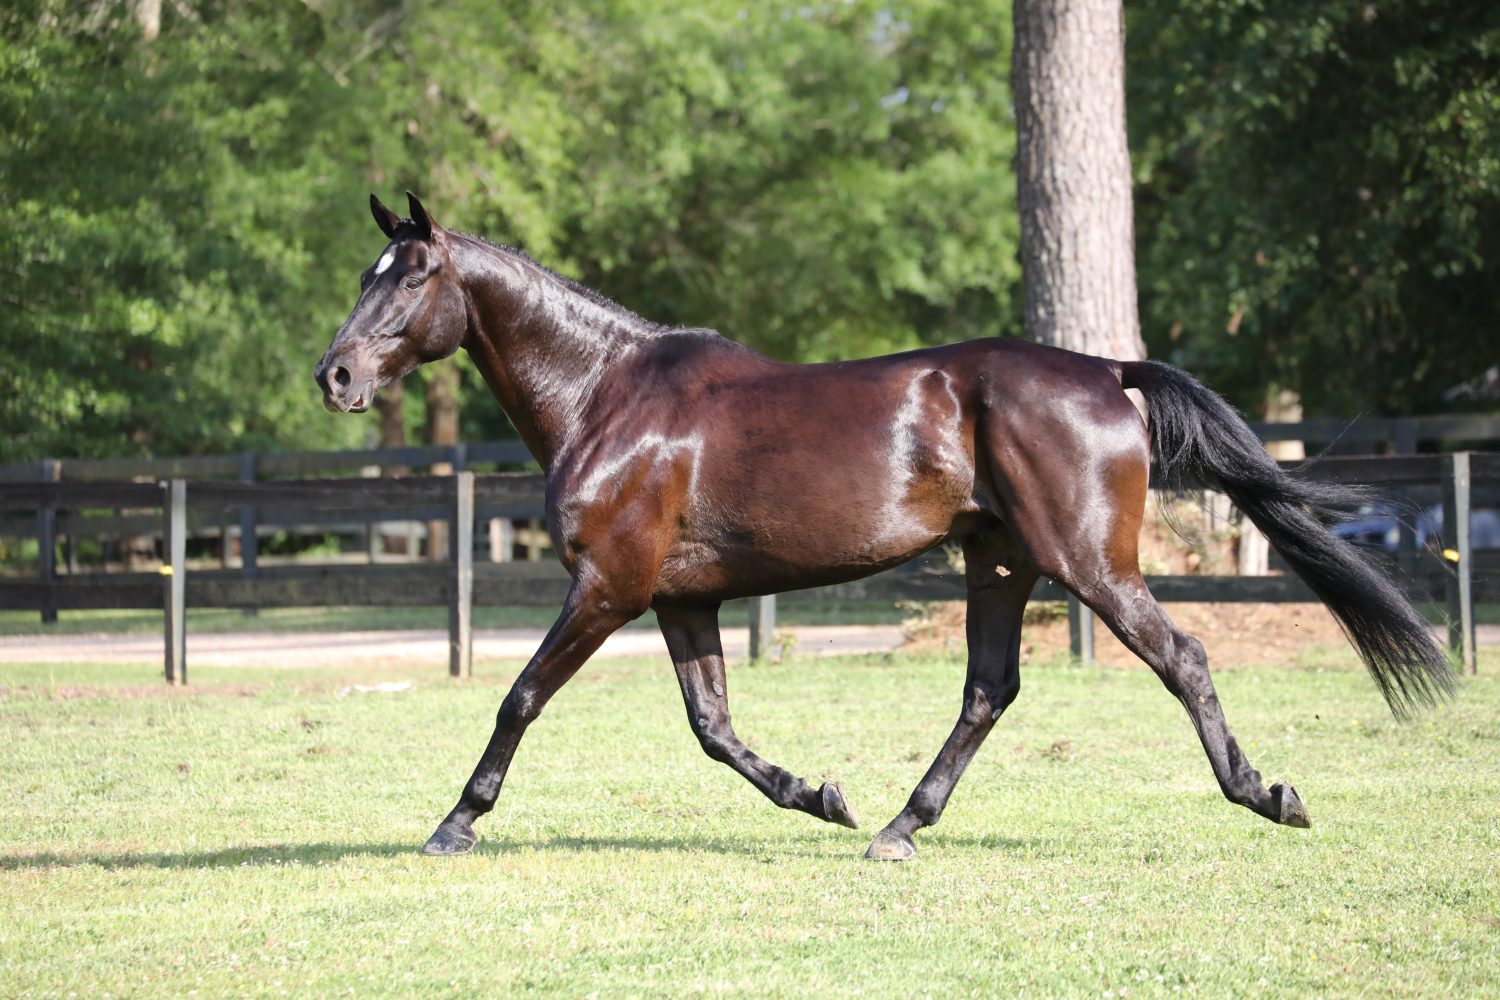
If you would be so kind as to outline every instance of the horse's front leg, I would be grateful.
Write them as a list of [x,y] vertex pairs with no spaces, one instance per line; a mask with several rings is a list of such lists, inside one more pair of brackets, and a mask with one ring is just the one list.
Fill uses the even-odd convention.
[[473,821],[493,808],[517,745],[529,724],[538,716],[549,699],[565,684],[610,635],[644,610],[644,602],[622,601],[588,573],[578,573],[561,612],[536,653],[514,683],[498,713],[495,731],[456,805],[424,845],[422,853],[432,855],[462,854],[471,850],[477,839],[472,828]]

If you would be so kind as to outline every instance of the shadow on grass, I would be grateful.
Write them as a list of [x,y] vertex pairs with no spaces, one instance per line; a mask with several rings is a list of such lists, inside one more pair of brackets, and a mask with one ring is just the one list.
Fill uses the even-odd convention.
[[[155,868],[170,869],[219,868],[308,865],[362,856],[386,857],[420,854],[420,844],[408,843],[341,844],[320,842],[304,844],[267,844],[198,852],[56,853],[52,852],[0,855],[0,871],[18,871],[54,867],[95,866],[106,869]],[[524,840],[509,838],[482,839],[472,853],[477,856],[501,855],[523,851],[562,852],[596,852],[713,853],[751,857],[759,855],[816,854],[811,851],[770,850],[763,844],[708,838],[672,838],[561,836],[543,840]],[[432,864],[453,863],[441,858],[433,858]]]
[[[307,866],[355,857],[420,856],[420,845],[408,843],[378,843],[344,844],[319,842],[304,844],[279,843],[194,852],[43,852],[0,855],[0,872],[93,866],[108,870],[146,868],[171,869],[213,869],[242,867]],[[754,862],[770,862],[791,857],[837,859],[847,850],[849,858],[861,857],[864,842],[823,837],[796,844],[720,838],[624,836],[614,837],[565,835],[546,839],[483,838],[473,851],[474,856],[501,856],[519,852],[700,854],[707,853],[741,857]],[[976,849],[1027,852],[1046,851],[1051,845],[1040,841],[992,837],[935,836],[923,842],[932,851]],[[432,858],[433,865],[462,863],[462,859]]]
[[227,848],[213,851],[191,852],[127,852],[112,853],[92,852],[62,853],[46,852],[0,855],[0,871],[20,871],[53,867],[65,868],[91,866],[107,869],[157,868],[165,869],[230,868],[246,866],[299,865],[337,860],[353,856],[391,856],[416,852],[416,848],[406,844],[335,844],[326,842],[305,844],[273,844]]

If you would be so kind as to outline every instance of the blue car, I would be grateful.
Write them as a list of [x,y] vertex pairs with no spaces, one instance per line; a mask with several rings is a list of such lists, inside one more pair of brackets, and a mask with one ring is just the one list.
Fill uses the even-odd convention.
[[[1331,527],[1333,534],[1356,544],[1380,549],[1393,554],[1400,550],[1400,512],[1390,503],[1364,506],[1356,515]],[[1471,544],[1475,550],[1500,549],[1500,511],[1493,508],[1475,508],[1470,511]],[[1442,539],[1443,511],[1441,505],[1434,505],[1416,514],[1413,526],[1418,549],[1425,548],[1430,538]]]

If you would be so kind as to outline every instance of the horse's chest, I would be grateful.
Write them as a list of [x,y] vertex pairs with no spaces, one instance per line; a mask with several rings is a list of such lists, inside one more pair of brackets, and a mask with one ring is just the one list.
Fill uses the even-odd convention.
[[580,465],[554,477],[548,484],[548,526],[559,547],[559,554],[569,568],[586,552],[598,553],[610,549],[624,549],[648,558],[676,519],[691,476],[687,463],[648,455],[638,460]]

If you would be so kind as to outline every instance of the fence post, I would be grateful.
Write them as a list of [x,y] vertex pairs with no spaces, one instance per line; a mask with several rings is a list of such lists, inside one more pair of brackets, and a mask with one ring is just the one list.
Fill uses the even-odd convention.
[[1418,445],[1418,436],[1416,420],[1410,417],[1396,418],[1392,443],[1393,454],[1403,455],[1416,454]]
[[[257,520],[255,508],[247,506],[240,509],[240,527],[242,574],[248,580],[253,579],[257,574],[258,541],[257,536]],[[255,452],[244,452],[239,455],[238,467],[239,479],[243,482],[254,482],[257,477]],[[247,616],[257,615],[257,608],[251,606],[243,609],[243,613]]]
[[[364,538],[367,562],[372,565],[378,562],[381,539],[381,522],[372,519],[364,521]],[[380,477],[380,467],[367,467],[361,471],[361,478],[375,479]]]
[[[467,448],[464,443],[458,442],[449,447],[451,472],[455,474],[466,471],[467,457]],[[458,542],[456,522],[450,522],[447,531],[450,545],[456,546]],[[472,541],[472,524],[470,537]],[[472,507],[470,516],[472,522]]]
[[185,551],[187,531],[186,514],[186,484],[184,480],[175,479],[166,484],[165,513],[164,592],[165,645],[165,678],[167,683],[182,685],[188,681],[185,654]]
[[472,607],[473,573],[474,473],[461,470],[452,477],[453,487],[451,546],[452,575],[449,612],[450,656],[449,673],[454,677],[472,675]]
[[1095,657],[1095,617],[1092,609],[1085,605],[1074,595],[1070,593],[1067,599],[1070,653],[1076,659],[1085,664],[1093,664]]
[[371,520],[365,523],[364,537],[367,563],[373,565],[379,561],[380,538],[380,522]]
[[[56,505],[50,502],[42,505],[37,509],[38,577],[46,595],[40,614],[42,624],[55,624],[58,619],[56,603]],[[38,464],[38,480],[42,482],[58,482],[60,478],[60,463],[55,460],[44,460]]]
[[232,545],[234,518],[231,511],[226,508],[217,512],[219,520],[219,562],[221,570],[227,571],[231,568],[232,558]]
[[775,594],[749,598],[749,623],[748,656],[751,661],[762,660],[766,655],[775,630],[776,606]]
[[489,557],[492,563],[511,562],[513,555],[512,549],[513,543],[513,526],[508,518],[495,517],[488,520]]
[[1470,532],[1470,510],[1471,488],[1470,453],[1458,452],[1444,457],[1443,509],[1445,549],[1456,550],[1458,556],[1454,574],[1446,578],[1449,644],[1464,671],[1471,674],[1477,673],[1476,628],[1473,604],[1473,562]]

